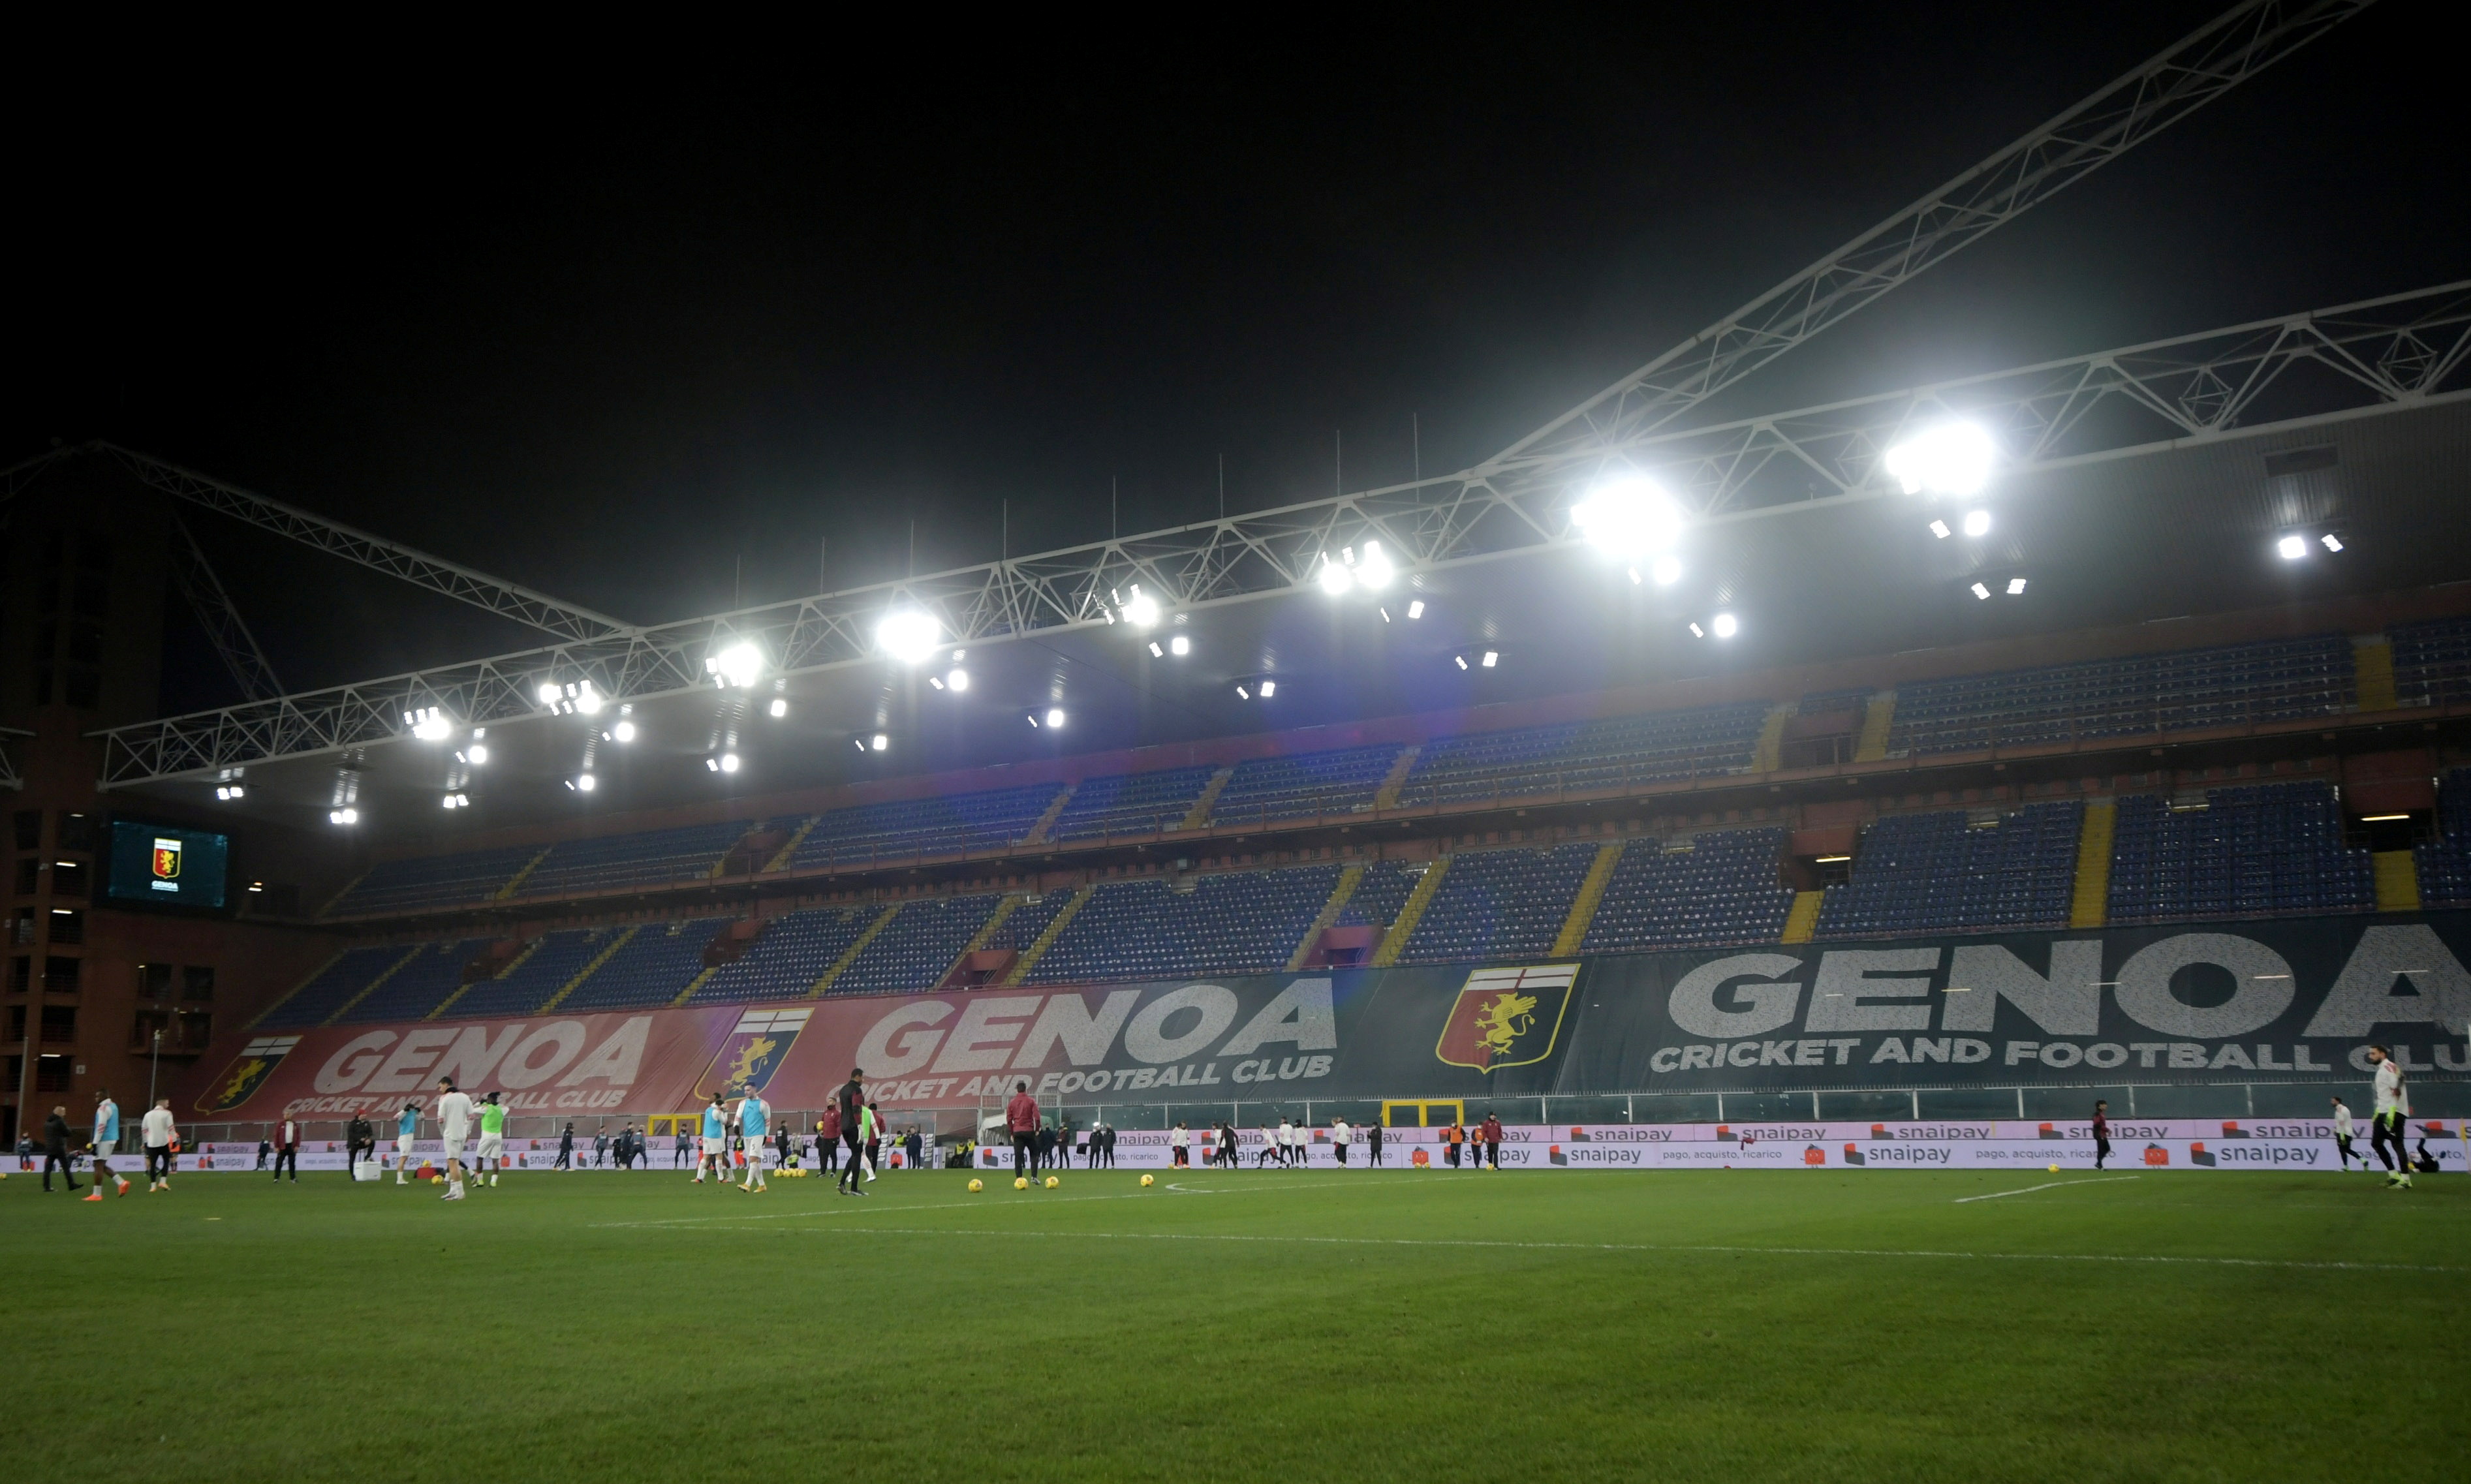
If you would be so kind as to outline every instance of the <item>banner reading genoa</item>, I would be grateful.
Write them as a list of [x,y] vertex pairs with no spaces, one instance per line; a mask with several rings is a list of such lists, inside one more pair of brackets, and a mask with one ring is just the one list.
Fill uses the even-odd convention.
[[378,1115],[428,1097],[440,1076],[472,1091],[497,1090],[521,1114],[674,1113],[755,1088],[783,1109],[815,1108],[858,1066],[888,1106],[931,1107],[1000,1101],[1021,1081],[1044,1098],[1165,1103],[1401,1097],[1452,1099],[1617,1093],[2189,1081],[2361,1081],[2368,1044],[2387,1044],[2416,1079],[2454,1079],[2471,1070],[2463,1037],[2471,1010],[2471,913],[2389,917],[1679,953],[1565,961],[1358,970],[1084,988],[1007,989],[498,1020],[323,1028],[245,1037],[202,1059],[177,1095],[183,1116],[236,1119]]

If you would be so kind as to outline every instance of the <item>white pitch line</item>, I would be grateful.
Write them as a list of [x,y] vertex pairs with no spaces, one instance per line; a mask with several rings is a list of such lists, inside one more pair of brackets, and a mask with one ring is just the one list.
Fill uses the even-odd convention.
[[2139,1178],[2136,1174],[2094,1179],[2057,1181],[2030,1187],[1958,1198],[1952,1203],[1963,1204],[2036,1192],[2063,1187],[2106,1183],[2116,1183]]
[[1852,1249],[1703,1244],[1650,1244],[1173,1233],[996,1232],[963,1229],[866,1227],[817,1230],[854,1235],[898,1235],[907,1237],[1004,1237],[1062,1239],[1432,1247],[1601,1252],[1687,1253],[1733,1255],[2193,1265],[2307,1270],[2451,1274],[2471,1273],[2471,1268],[2437,1265],[2156,1255],[1994,1253],[1929,1250]]
[[[1012,1202],[997,1199],[953,1201],[929,1205],[874,1208],[839,1206],[825,1210],[799,1210],[690,1216],[591,1224],[591,1229],[632,1229],[676,1227],[709,1227],[719,1223],[811,1218],[856,1217],[882,1213],[951,1210],[1030,1210],[1065,1203],[1164,1198],[1156,1192],[1132,1191],[1103,1195],[1043,1195],[1034,1200]],[[1322,1193],[1377,1189],[1412,1189],[1407,1183],[1379,1186],[1331,1183],[1307,1186],[1273,1186],[1203,1190],[1170,1184],[1165,1189],[1189,1194],[1255,1193]]]

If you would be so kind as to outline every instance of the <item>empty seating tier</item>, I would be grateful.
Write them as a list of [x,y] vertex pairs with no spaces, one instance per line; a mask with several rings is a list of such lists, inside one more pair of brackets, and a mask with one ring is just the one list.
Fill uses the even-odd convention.
[[488,900],[540,852],[536,845],[378,862],[324,909],[329,916],[365,915],[392,911],[412,911],[471,905]]
[[2331,634],[1916,683],[1901,688],[1891,729],[1890,753],[1915,756],[2040,745],[2286,720],[2342,713],[2355,695],[2352,648],[2347,636]]
[[892,919],[830,987],[835,994],[910,992],[934,988],[1000,901],[999,894],[960,897],[925,897],[905,902]]
[[1165,832],[1179,826],[1216,769],[1207,766],[1128,774],[1105,775],[1083,780],[1048,832],[1048,838],[1058,840]]
[[2108,919],[2113,925],[2274,915],[2365,911],[2374,909],[2373,869],[2367,851],[2345,847],[2339,807],[2328,784],[2304,783],[2219,789],[2208,791],[2203,808],[2178,807],[2158,793],[2119,799],[2109,885]]
[[1589,841],[1545,849],[1508,849],[1461,854],[1453,859],[1398,961],[1401,963],[1433,963],[1538,957],[1549,953],[1599,848]]
[[2404,705],[2459,706],[2471,702],[2471,616],[2395,625],[2389,627],[2396,698]]
[[1444,805],[1542,792],[1605,789],[1747,770],[1769,708],[1763,701],[1718,707],[1451,737],[1425,744],[1400,793],[1405,806]]
[[1221,827],[1367,811],[1402,748],[1395,743],[1373,746],[1250,759],[1236,765],[1213,804],[1212,823]]
[[705,918],[687,921],[643,924],[558,1006],[563,1013],[656,1007],[673,1002],[703,970],[703,953],[717,932],[728,923],[726,918]]
[[490,938],[475,938],[428,944],[340,1017],[340,1024],[362,1024],[420,1019],[432,1013],[461,988],[467,966],[490,946]]
[[735,843],[755,827],[755,822],[742,820],[558,842],[517,888],[519,898],[532,898],[662,884],[706,877]]
[[720,968],[698,987],[689,1003],[801,998],[812,993],[817,982],[882,912],[879,905],[853,905],[792,912],[770,920],[754,945],[739,959]]
[[1677,947],[1724,946],[1778,941],[1795,892],[1780,881],[1779,868],[1787,832],[1777,828],[1710,832],[1671,850],[1651,839],[1628,843],[1591,919],[1581,948],[1588,954],[1627,953]]
[[2439,787],[2437,817],[2439,837],[2415,847],[2419,889],[2424,907],[2471,907],[2471,769],[2456,768],[2444,774]]
[[303,1029],[320,1025],[367,988],[372,981],[410,951],[407,944],[355,947],[339,955],[275,1007],[252,1028],[259,1030]]
[[866,862],[870,860],[949,855],[1000,850],[1022,842],[1062,788],[1051,784],[872,804],[829,812],[818,816],[789,862],[794,870]]
[[2066,927],[2083,813],[2081,802],[2037,803],[1989,823],[1973,825],[1964,810],[1891,815],[1867,829],[1853,863],[1850,883],[1826,887],[1817,930],[1822,939]]
[[1087,982],[1274,972],[1283,967],[1335,885],[1341,867],[1330,865],[1198,876],[1188,891],[1178,891],[1164,878],[1101,884],[1035,966],[1027,981],[1039,984]]

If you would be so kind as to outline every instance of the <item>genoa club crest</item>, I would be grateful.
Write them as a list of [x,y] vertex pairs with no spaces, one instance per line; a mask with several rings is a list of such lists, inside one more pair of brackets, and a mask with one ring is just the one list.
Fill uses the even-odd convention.
[[176,883],[180,875],[182,842],[176,838],[155,837],[153,842],[151,872],[156,881]]
[[1580,966],[1572,963],[1521,968],[1493,968],[1473,971],[1454,1001],[1436,1046],[1436,1056],[1442,1063],[1486,1072],[1541,1062],[1552,1053]]
[[693,1097],[698,1104],[717,1095],[725,1098],[741,1096],[751,1091],[761,1091],[784,1061],[797,1036],[813,1013],[812,1007],[781,1010],[749,1010],[741,1015],[696,1083]]
[[299,1035],[253,1038],[197,1100],[195,1110],[202,1114],[217,1114],[230,1111],[247,1100],[300,1040]]

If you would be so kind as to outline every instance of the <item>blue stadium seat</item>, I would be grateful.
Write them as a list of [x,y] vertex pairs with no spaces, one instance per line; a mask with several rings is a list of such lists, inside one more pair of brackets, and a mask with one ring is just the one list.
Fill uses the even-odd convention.
[[2119,738],[2341,714],[2352,701],[2355,686],[2351,643],[2343,634],[2327,634],[1914,683],[1900,688],[1888,744],[1892,756],[1918,756]]
[[1372,746],[1249,759],[1236,765],[1213,804],[1211,823],[1216,827],[1371,811],[1380,785],[1403,749],[1396,743]]
[[1673,948],[1772,943],[1779,940],[1795,894],[1779,878],[1787,833],[1781,827],[1710,832],[1669,850],[1649,839],[1627,843],[1583,940],[1583,951],[1591,954],[1634,953]]
[[1403,963],[1436,963],[1538,957],[1550,952],[1596,854],[1595,843],[1575,843],[1543,849],[1513,848],[1464,853],[1455,856],[1397,961]]
[[2207,791],[2205,808],[2177,809],[2161,794],[2130,795],[2118,801],[2108,898],[2108,920],[2116,925],[2283,915],[2316,915],[2374,910],[2373,868],[2367,852],[2344,846],[2341,812],[2329,784],[2310,782],[2217,789]]
[[1338,865],[1318,865],[1205,875],[1190,879],[1190,889],[1179,891],[1164,877],[1102,883],[1034,967],[1026,982],[1037,984],[1114,981],[1272,972],[1283,968],[1337,883]]
[[1816,933],[1829,939],[2066,927],[2083,812],[2080,801],[2031,804],[1989,826],[1973,827],[1964,810],[1888,815],[1866,830],[1852,865],[1851,881],[1825,888]]

